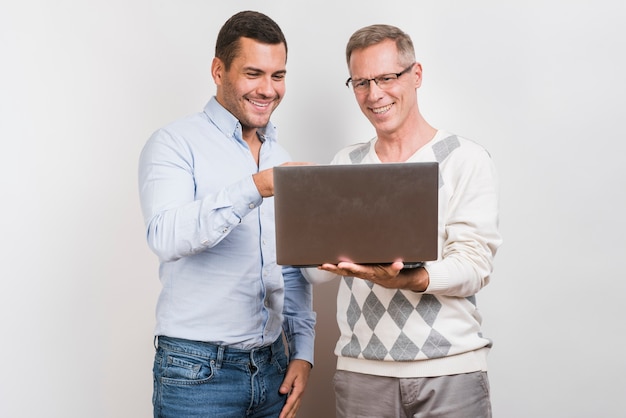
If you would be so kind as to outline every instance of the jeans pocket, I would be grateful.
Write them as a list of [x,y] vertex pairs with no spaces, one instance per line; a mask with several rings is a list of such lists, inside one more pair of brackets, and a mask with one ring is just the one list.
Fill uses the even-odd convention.
[[214,377],[215,361],[210,359],[196,357],[172,352],[165,354],[161,363],[163,369],[160,374],[162,383],[174,385],[193,385],[205,383],[209,381]]
[[272,361],[272,362],[277,369],[280,374],[285,374],[288,364],[288,359],[286,355],[281,352],[281,353],[278,354],[273,356]]

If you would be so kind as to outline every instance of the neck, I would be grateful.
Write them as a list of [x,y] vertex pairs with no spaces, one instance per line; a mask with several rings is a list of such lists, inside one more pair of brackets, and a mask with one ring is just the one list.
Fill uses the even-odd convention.
[[243,139],[248,145],[250,151],[258,167],[259,160],[260,150],[262,144],[260,139],[258,137],[256,129],[247,129],[242,131],[242,135]]
[[399,129],[392,132],[377,132],[378,141],[377,139],[375,150],[379,158],[383,162],[405,162],[416,152],[433,138],[437,131],[435,128],[430,125],[418,114],[412,123],[406,123]]

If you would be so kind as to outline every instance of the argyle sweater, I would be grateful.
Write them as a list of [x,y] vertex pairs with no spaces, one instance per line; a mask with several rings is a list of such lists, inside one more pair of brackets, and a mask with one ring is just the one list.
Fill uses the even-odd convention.
[[[431,280],[428,289],[424,293],[385,288],[358,278],[341,278],[337,297],[337,318],[340,334],[335,350],[338,369],[383,376],[414,377],[449,375],[487,369],[486,355],[493,343],[481,333],[481,317],[476,304],[476,293],[489,282],[493,259],[501,240],[498,230],[498,198],[496,173],[490,156],[482,147],[471,141],[439,130],[434,138],[414,154],[407,162],[435,161],[439,163],[439,199],[438,260],[425,263]],[[381,163],[374,150],[375,138],[368,142],[346,147],[335,156],[331,164]],[[309,268],[304,274],[313,282],[326,280],[333,275]]]

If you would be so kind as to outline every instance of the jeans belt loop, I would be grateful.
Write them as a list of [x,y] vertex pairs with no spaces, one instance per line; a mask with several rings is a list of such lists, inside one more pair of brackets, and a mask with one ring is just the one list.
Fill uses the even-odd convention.
[[216,365],[218,369],[222,366],[225,349],[226,348],[222,345],[220,345],[219,347],[218,345],[217,356]]

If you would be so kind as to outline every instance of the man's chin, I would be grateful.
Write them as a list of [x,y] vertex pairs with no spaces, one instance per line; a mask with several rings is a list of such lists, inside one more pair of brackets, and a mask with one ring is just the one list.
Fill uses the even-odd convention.
[[267,115],[258,116],[253,118],[250,121],[255,127],[260,128],[264,127],[269,123],[271,114]]
[[265,118],[261,119],[257,118],[255,119],[249,119],[245,121],[240,121],[240,122],[244,128],[253,129],[258,129],[266,127],[269,122],[269,118]]

